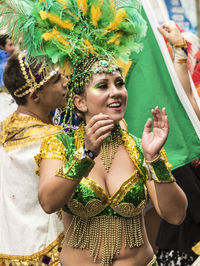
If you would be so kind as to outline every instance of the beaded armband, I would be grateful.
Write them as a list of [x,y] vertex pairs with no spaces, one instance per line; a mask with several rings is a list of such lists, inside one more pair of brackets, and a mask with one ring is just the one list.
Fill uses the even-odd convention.
[[176,181],[167,165],[169,163],[166,163],[164,157],[163,159],[162,155],[159,155],[156,159],[150,162],[151,161],[144,160],[144,166],[147,170],[149,176],[148,181],[153,180],[158,183],[169,183],[174,182]]
[[56,174],[56,176],[71,180],[81,180],[84,175],[90,171],[94,164],[94,161],[88,156],[84,156],[84,151],[82,146],[81,148],[76,151],[69,159],[65,165],[61,168],[60,168]]

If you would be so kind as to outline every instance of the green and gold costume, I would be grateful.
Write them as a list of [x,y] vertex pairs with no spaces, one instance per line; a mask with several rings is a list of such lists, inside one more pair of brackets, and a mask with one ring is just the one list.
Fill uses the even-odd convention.
[[[39,166],[42,158],[60,159],[65,163],[64,167],[59,170],[55,175],[72,180],[81,180],[68,203],[63,207],[63,211],[67,212],[73,216],[71,224],[66,233],[66,238],[69,245],[74,248],[88,249],[95,262],[98,256],[102,245],[102,265],[110,265],[115,254],[119,254],[124,238],[124,245],[130,248],[142,246],[143,242],[141,227],[141,214],[145,206],[148,199],[146,181],[149,180],[149,172],[144,165],[144,157],[141,145],[141,140],[133,136],[126,131],[121,129],[121,138],[136,168],[132,174],[120,187],[112,197],[109,197],[101,186],[96,183],[90,176],[82,177],[95,163],[87,157],[82,160],[78,154],[82,149],[84,136],[84,127],[81,123],[78,130],[73,133],[64,133],[46,138],[41,147],[41,152],[35,157]],[[171,174],[170,169],[171,165],[167,161],[165,151],[161,150],[162,159],[156,162],[157,168],[154,167],[154,174],[164,176],[165,182],[173,182],[174,178]]]

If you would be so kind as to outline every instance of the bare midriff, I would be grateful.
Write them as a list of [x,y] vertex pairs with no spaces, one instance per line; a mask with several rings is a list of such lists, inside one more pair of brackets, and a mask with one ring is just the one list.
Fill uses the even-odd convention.
[[[144,225],[144,220],[142,217],[142,223],[141,225],[142,229],[142,233],[144,244],[139,247],[130,248],[126,247],[125,248],[122,242],[122,247],[119,254],[114,256],[112,266],[146,266],[152,259],[154,254],[151,246],[148,240],[146,232]],[[100,248],[99,256],[96,262],[93,261],[93,257],[91,257],[89,251],[70,247],[67,243],[67,238],[63,244],[63,245],[60,257],[63,266],[101,266],[101,250]],[[69,226],[72,220],[72,216],[64,212],[63,218],[65,229],[66,231]]]

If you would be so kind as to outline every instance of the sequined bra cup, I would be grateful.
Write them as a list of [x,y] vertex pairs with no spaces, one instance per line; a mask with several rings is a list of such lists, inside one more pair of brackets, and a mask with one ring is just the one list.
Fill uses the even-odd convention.
[[[141,246],[143,243],[141,228],[141,214],[147,202],[146,171],[143,166],[143,154],[141,146],[141,140],[132,136],[127,132],[121,129],[121,138],[136,168],[132,174],[120,187],[113,196],[109,197],[101,186],[96,183],[91,177],[83,178],[77,187],[68,203],[63,207],[63,211],[67,212],[73,216],[71,224],[66,233],[67,243],[73,248],[88,249],[95,263],[101,256],[101,265],[106,266],[111,265],[114,256],[120,252],[122,245],[132,248]],[[71,155],[83,145],[83,128],[80,126],[73,135],[64,133],[47,138],[41,147],[41,151],[36,160],[39,166],[41,158],[50,158],[59,159],[65,162],[69,160],[71,152]],[[102,247],[102,254],[100,255],[100,247]]]
[[136,216],[140,214],[144,208],[147,200],[147,190],[142,179],[137,170],[135,170],[131,177],[123,183],[119,189],[112,197],[108,197],[103,189],[93,180],[88,177],[82,179],[68,204],[63,207],[63,210],[71,214],[79,216],[83,218],[87,218],[97,216],[115,216],[132,217]]

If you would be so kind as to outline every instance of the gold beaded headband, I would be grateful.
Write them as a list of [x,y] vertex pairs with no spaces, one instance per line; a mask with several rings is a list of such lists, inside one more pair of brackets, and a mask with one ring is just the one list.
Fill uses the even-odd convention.
[[[19,98],[24,96],[33,91],[34,91],[39,88],[47,82],[52,77],[58,72],[58,68],[55,69],[50,72],[48,71],[48,67],[43,64],[42,64],[40,68],[37,72],[36,74],[33,74],[30,68],[26,62],[26,57],[25,53],[19,53],[18,58],[20,66],[23,76],[26,81],[26,83],[21,87],[16,90],[15,89],[14,95]],[[42,80],[39,82],[36,81],[40,79]]]

